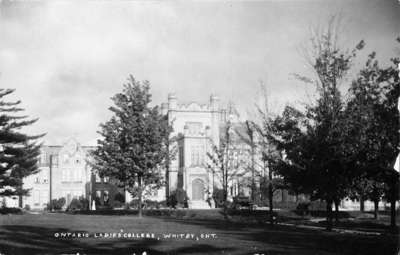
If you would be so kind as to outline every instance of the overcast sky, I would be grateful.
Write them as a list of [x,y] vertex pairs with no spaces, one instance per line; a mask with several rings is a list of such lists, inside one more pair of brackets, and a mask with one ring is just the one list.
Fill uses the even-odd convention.
[[[400,35],[400,3],[396,0],[356,1],[316,1],[232,1],[180,2],[102,1],[91,1],[3,2],[0,6],[0,87],[15,88],[14,97],[22,100],[26,113],[40,120],[28,131],[35,133],[47,133],[45,138],[46,144],[60,144],[73,135],[83,144],[94,144],[99,123],[111,117],[107,109],[111,103],[110,97],[120,91],[129,73],[140,80],[150,80],[154,103],[158,104],[167,100],[168,93],[175,92],[179,100],[207,103],[210,93],[217,93],[224,102],[233,101],[242,112],[250,111],[256,99],[260,80],[267,84],[271,99],[275,106],[283,105],[287,102],[294,104],[305,99],[306,87],[291,77],[290,73],[308,74],[308,70],[299,52],[299,47],[308,41],[310,27],[317,24],[325,25],[330,15],[341,13],[343,25],[342,42],[347,47],[354,46],[361,38],[366,41],[365,55],[375,50],[383,63],[396,54],[395,38]],[[362,63],[362,55],[358,61]]]

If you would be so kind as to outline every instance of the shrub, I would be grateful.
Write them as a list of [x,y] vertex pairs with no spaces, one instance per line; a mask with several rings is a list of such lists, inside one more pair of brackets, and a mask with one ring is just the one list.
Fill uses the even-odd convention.
[[90,201],[87,199],[83,197],[80,197],[80,200],[83,206],[83,208],[81,209],[85,210],[89,210],[89,205]]
[[311,204],[308,202],[302,202],[298,203],[298,204],[296,208],[296,213],[297,213],[303,216],[304,215],[310,214],[309,213],[309,208]]
[[81,201],[76,198],[74,198],[69,205],[67,209],[68,210],[81,210],[82,206]]
[[176,216],[175,214],[176,218],[178,218],[179,219],[185,217],[187,213],[186,210],[177,210],[176,212]]
[[167,206],[174,208],[176,208],[177,203],[176,194],[174,190],[168,197],[167,204]]
[[216,187],[213,191],[213,197],[215,204],[217,208],[220,208],[224,206],[224,191],[221,189],[217,189]]
[[114,198],[115,203],[116,202],[120,202],[122,204],[126,203],[125,202],[125,196],[123,194],[119,193],[117,193]]
[[149,200],[145,200],[145,203],[144,201],[146,208],[153,209],[158,209],[159,207],[158,201]]
[[1,207],[0,210],[0,214],[22,214],[22,210],[19,208],[15,208]]
[[47,209],[50,210],[52,209],[57,210],[61,210],[64,205],[65,205],[66,201],[64,197],[58,199],[54,199],[49,203],[51,204],[47,204]]
[[101,206],[101,201],[100,197],[95,197],[94,201],[95,199],[95,203],[96,207]]
[[181,188],[179,188],[171,192],[170,196],[168,198],[167,205],[173,208],[176,208],[177,205],[181,207],[183,207],[187,208],[188,206],[188,201],[189,199],[185,190]]
[[85,198],[81,196],[79,199],[75,198],[72,200],[67,209],[68,210],[88,210],[89,206],[89,201]]
[[123,204],[122,202],[118,200],[114,200],[113,207],[116,208],[120,208],[124,206],[124,202]]
[[[138,199],[134,199],[130,201],[129,206],[135,209],[138,209],[139,207],[139,201]],[[145,206],[145,201],[142,201],[142,208],[146,207]]]
[[167,205],[167,201],[163,200],[163,201],[158,202],[158,208],[165,208],[169,205]]
[[187,194],[185,190],[181,188],[180,188],[176,190],[176,197],[178,204],[185,204],[183,203],[187,202],[188,198]]

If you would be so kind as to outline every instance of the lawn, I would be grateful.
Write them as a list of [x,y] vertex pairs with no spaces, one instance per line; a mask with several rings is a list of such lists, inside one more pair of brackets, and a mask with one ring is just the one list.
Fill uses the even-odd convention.
[[[136,254],[140,254],[144,251],[151,255],[158,254],[326,254],[397,254],[398,244],[398,236],[389,234],[373,235],[327,232],[321,229],[309,229],[278,225],[273,227],[265,224],[243,221],[226,222],[223,218],[218,216],[218,212],[205,212],[206,217],[199,217],[197,213],[188,214],[183,217],[157,216],[146,216],[140,219],[135,215],[94,215],[55,213],[27,214],[17,215],[0,215],[0,254]],[[171,233],[179,236],[164,236]],[[70,236],[75,233],[75,237]],[[66,237],[60,236],[71,235]]]

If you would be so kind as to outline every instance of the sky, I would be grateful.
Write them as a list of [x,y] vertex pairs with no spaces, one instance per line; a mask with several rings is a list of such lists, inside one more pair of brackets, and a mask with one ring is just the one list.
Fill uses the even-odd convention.
[[254,111],[254,105],[260,95],[260,82],[267,87],[270,105],[278,111],[286,104],[296,105],[309,99],[314,90],[312,86],[305,85],[293,78],[292,73],[310,75],[310,70],[301,53],[301,48],[309,42],[311,27],[326,25],[330,15],[340,15],[342,24],[340,36],[341,45],[345,48],[353,48],[362,38],[367,45],[355,61],[355,66],[362,64],[367,54],[374,50],[382,64],[388,64],[390,58],[399,54],[395,40],[400,34],[400,2],[396,0],[343,0],[339,1],[325,0],[214,1],[19,1],[0,1],[0,87],[17,89],[7,100],[21,99],[26,114],[39,120],[25,131],[32,134],[45,133],[44,144],[60,145],[72,136],[85,145],[94,145],[98,136],[99,124],[111,118],[108,107],[112,105],[111,97],[122,90],[122,86],[130,73],[138,80],[150,80],[153,104],[165,103],[169,93],[175,93],[179,101],[207,103],[211,93],[217,94],[223,103],[233,102],[245,118],[247,113]]

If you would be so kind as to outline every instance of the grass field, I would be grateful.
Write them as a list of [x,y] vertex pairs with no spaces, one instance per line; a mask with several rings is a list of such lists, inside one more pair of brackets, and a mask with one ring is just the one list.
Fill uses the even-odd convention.
[[[251,223],[245,220],[225,221],[215,212],[204,212],[205,217],[200,217],[198,212],[186,215],[182,217],[148,216],[140,218],[134,215],[90,215],[55,213],[12,215],[0,215],[0,254],[137,254],[141,254],[145,251],[149,254],[252,254],[353,254],[397,254],[398,246],[398,235],[387,234],[371,235],[331,232],[327,232],[322,229],[308,229],[282,225],[272,226],[255,222]],[[163,236],[169,234],[186,234],[175,238]],[[69,234],[75,233],[75,237],[60,237]],[[117,236],[113,237],[104,237],[106,233]],[[155,236],[141,237],[141,233]],[[78,237],[78,233],[88,237]],[[128,233],[135,235],[129,237]]]

